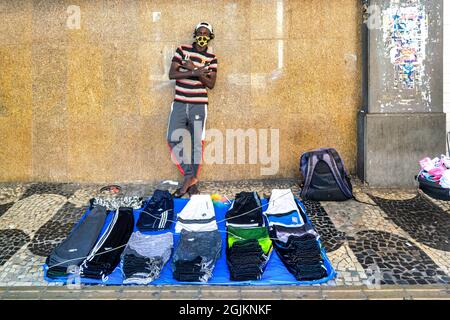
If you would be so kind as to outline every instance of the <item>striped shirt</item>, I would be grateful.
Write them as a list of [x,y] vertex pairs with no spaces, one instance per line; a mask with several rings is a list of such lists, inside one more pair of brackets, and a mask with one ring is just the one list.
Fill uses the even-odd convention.
[[[199,79],[198,77],[190,77],[185,79],[177,79],[175,87],[175,97],[174,101],[193,104],[207,104],[208,102],[207,88]],[[194,44],[190,45],[182,45],[177,48],[174,56],[171,62],[176,62],[182,64],[182,59],[190,59],[196,67],[203,67],[208,64],[209,70],[217,72],[217,59],[215,54],[206,51],[204,52],[200,52],[196,50]],[[180,72],[188,72],[188,69],[180,68]]]

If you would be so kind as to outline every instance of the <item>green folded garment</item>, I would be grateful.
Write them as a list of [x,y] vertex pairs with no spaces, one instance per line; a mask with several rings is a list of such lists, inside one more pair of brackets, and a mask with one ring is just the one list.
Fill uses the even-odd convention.
[[272,242],[269,236],[268,231],[266,227],[248,228],[239,228],[228,226],[228,247],[231,248],[235,242],[238,242],[253,239],[257,239],[264,253],[267,254],[271,251],[272,247]]

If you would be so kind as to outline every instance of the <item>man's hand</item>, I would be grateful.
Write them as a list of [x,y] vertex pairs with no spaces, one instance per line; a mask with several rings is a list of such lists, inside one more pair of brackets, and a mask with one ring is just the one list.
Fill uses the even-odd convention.
[[210,74],[210,70],[206,67],[201,67],[196,70],[192,71],[192,75],[196,77],[205,77],[209,75]]
[[193,64],[192,60],[188,59],[190,60],[183,60],[182,63],[182,67],[190,71],[193,71],[195,69],[195,65]]
[[210,71],[206,72],[208,73],[204,73],[204,74],[199,76],[199,80],[206,86],[210,89],[213,89],[216,81],[216,72]]

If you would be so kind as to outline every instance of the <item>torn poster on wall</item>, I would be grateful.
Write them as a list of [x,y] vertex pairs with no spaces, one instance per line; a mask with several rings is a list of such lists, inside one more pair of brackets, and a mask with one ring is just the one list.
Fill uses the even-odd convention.
[[426,44],[428,36],[428,18],[423,7],[419,5],[404,7],[391,7],[383,11],[383,39],[386,46],[388,56],[395,69],[395,78],[394,85],[397,87],[401,86],[406,89],[413,89],[417,84],[419,86],[424,73],[424,63],[426,56]]

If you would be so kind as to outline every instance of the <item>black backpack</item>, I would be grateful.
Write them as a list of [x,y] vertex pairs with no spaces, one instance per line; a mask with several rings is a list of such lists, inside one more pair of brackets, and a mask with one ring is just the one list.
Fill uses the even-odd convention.
[[323,201],[345,201],[353,198],[352,187],[351,182],[341,158],[336,150],[332,148],[325,148],[310,151],[302,154],[300,161],[300,169],[304,177],[304,181],[301,193],[301,197],[306,200]]

